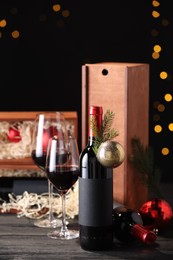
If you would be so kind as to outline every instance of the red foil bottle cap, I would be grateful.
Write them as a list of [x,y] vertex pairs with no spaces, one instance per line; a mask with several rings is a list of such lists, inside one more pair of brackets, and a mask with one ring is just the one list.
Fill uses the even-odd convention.
[[89,109],[89,115],[102,115],[103,113],[103,108],[99,106],[91,106]]
[[150,244],[154,243],[156,239],[156,234],[152,231],[148,233],[145,235],[145,243]]
[[136,237],[144,243],[149,244],[151,244],[155,242],[156,238],[156,234],[152,231],[145,229],[142,225],[138,224],[136,224],[132,227],[131,232],[131,234]]
[[90,106],[89,109],[89,135],[90,137],[94,137],[95,135],[95,133],[93,131],[91,122],[92,120],[92,118],[94,118],[97,125],[98,130],[102,129],[101,128],[102,122],[103,108],[99,106]]

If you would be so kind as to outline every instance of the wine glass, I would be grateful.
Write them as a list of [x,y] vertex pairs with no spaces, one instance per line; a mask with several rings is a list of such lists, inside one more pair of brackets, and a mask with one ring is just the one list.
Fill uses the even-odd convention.
[[[38,113],[34,122],[34,127],[32,137],[32,151],[31,156],[35,164],[44,172],[45,172],[46,152],[47,152],[48,142],[49,138],[54,136],[57,132],[57,128],[64,119],[63,114],[60,112],[52,112],[46,111],[48,112]],[[48,217],[47,215],[43,218],[39,219],[34,222],[34,225],[40,227],[54,227],[54,228],[61,225],[61,221],[59,219],[55,219],[53,214],[52,207],[53,191],[53,187],[52,183],[48,180],[48,205],[49,203]]]
[[65,204],[66,200],[66,195],[70,189],[71,189],[78,179],[79,173],[79,152],[77,143],[76,138],[70,135],[66,138],[58,135],[49,140],[49,144],[47,152],[46,165],[46,170],[47,176],[50,181],[54,185],[62,199],[62,225],[60,230],[54,230],[48,233],[48,237],[55,239],[61,239],[66,240],[75,238],[79,237],[79,231],[74,229],[67,228],[66,219],[66,208]]

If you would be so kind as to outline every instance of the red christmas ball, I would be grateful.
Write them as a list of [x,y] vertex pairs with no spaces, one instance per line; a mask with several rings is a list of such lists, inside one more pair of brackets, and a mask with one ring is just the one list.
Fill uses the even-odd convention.
[[43,144],[42,142],[43,148],[46,148],[47,147],[50,136],[50,134],[48,130],[44,130],[43,135]]
[[153,230],[156,232],[160,231],[158,230],[163,230],[170,222],[173,216],[173,212],[171,207],[169,204],[169,203],[162,199],[155,198],[144,203],[141,207],[139,211],[142,217],[144,226],[149,229]]
[[49,139],[54,136],[57,135],[57,131],[56,127],[52,126],[46,129],[44,129],[43,136],[43,149],[46,149],[48,144]]
[[14,143],[20,142],[22,138],[21,137],[20,132],[17,127],[18,126],[11,126],[9,129],[9,131],[7,135],[9,140],[12,142],[16,142]]

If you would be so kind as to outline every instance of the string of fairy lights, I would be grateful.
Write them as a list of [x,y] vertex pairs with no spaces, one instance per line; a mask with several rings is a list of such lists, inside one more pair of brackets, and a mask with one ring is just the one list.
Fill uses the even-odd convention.
[[[159,98],[162,100],[160,101],[155,101],[153,104],[154,108],[156,112],[153,116],[154,124],[154,128],[153,130],[155,135],[158,135],[158,142],[159,140],[159,134],[163,133],[165,131],[169,131],[169,133],[173,132],[173,121],[169,121],[166,126],[162,122],[161,118],[166,114],[167,110],[168,103],[173,102],[173,98],[172,94],[168,91],[166,87],[170,83],[172,76],[164,67],[164,65],[166,69],[166,67],[162,60],[162,64],[160,61],[160,68],[164,68],[159,71],[158,75],[156,75],[158,80],[157,82],[162,83],[160,87],[164,86],[164,88],[162,92],[164,92],[163,96]],[[153,43],[152,58],[154,62],[158,64],[159,60],[161,57],[166,55],[165,52],[166,52],[162,45],[159,41],[160,38],[158,37],[160,33],[159,28],[164,32],[164,28],[169,27],[170,23],[168,18],[162,17],[165,15],[160,12],[161,8],[161,2],[159,1],[154,0],[153,2],[152,0],[152,18],[156,21],[154,21],[156,26],[157,27],[152,29],[151,34],[153,38]],[[171,144],[168,139],[168,143],[162,145],[160,152],[162,156],[171,156]],[[167,57],[168,61],[171,57]],[[164,133],[165,135],[166,137],[166,133]]]

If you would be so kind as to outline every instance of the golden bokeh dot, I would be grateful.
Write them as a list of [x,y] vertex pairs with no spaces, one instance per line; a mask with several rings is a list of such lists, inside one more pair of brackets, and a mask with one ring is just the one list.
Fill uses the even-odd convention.
[[19,38],[20,34],[18,30],[14,30],[11,34],[14,39],[15,39]]
[[160,13],[154,10],[153,12],[152,10],[152,15],[154,18],[158,18],[160,15]]
[[62,12],[62,16],[66,18],[70,16],[70,11],[68,10],[63,10]]
[[165,156],[169,154],[169,149],[166,147],[165,147],[161,149],[161,153]]
[[155,125],[154,130],[156,133],[160,133],[162,130],[162,126],[160,125]]
[[164,99],[168,102],[172,101],[172,95],[168,93],[166,95],[165,93]]
[[60,4],[54,4],[52,7],[53,11],[56,12],[60,11],[61,7]]
[[160,55],[158,52],[153,52],[152,54],[152,58],[155,59],[159,59]]
[[155,45],[153,49],[154,49],[155,52],[160,52],[161,50],[161,46],[159,45]]
[[161,4],[157,1],[155,0],[153,2],[152,0],[152,5],[155,7],[157,7]]
[[162,71],[160,74],[160,78],[162,79],[166,79],[168,76],[167,72],[166,71]]
[[170,131],[173,131],[173,123],[169,123],[168,128]]
[[159,104],[157,108],[159,112],[163,112],[165,110],[165,106],[163,104]]
[[1,19],[3,20],[0,20],[0,27],[3,28],[7,25],[7,21],[5,19]]

